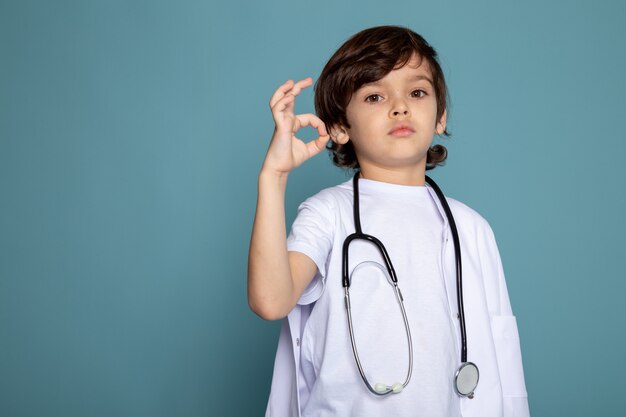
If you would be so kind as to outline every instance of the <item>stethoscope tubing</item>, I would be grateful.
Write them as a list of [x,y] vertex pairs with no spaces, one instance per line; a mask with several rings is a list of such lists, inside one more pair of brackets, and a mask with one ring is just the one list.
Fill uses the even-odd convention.
[[[425,175],[425,180],[434,190],[446,214],[451,231],[455,250],[456,280],[457,299],[458,315],[461,338],[461,363],[467,362],[467,340],[463,297],[462,274],[462,266],[460,242],[456,225],[453,215],[444,195],[438,185],[429,176]],[[383,244],[376,237],[362,233],[360,217],[359,190],[358,179],[361,171],[357,171],[353,178],[353,212],[355,231],[344,240],[343,248],[343,287],[348,289],[350,285],[349,272],[349,245],[351,241],[361,239],[367,240],[373,243],[380,249],[391,276],[391,280],[397,285],[397,277],[389,256]]]
[[[403,302],[404,300],[400,289],[397,284],[397,280],[394,282],[388,274],[388,269],[384,270],[380,264],[374,263],[381,271],[387,275],[389,283],[393,286],[396,299],[401,311],[406,332],[407,338],[409,357],[409,365],[406,378],[402,384],[402,389],[406,387],[411,379],[413,363],[412,339],[407,314]],[[378,392],[373,388],[366,377],[357,351],[352,319],[349,285],[344,286],[344,298],[352,348],[359,372],[362,379],[369,391],[376,395],[383,396],[392,392],[389,386],[385,392]],[[370,262],[364,261],[357,265],[352,272],[353,275],[359,267]]]
[[[359,195],[359,181],[360,171],[357,171],[353,178],[353,212],[355,232],[347,236],[342,247],[342,283],[345,293],[345,303],[352,348],[359,372],[369,391],[377,395],[386,395],[392,392],[401,392],[408,383],[412,375],[413,356],[410,329],[403,302],[402,294],[398,285],[397,277],[390,258],[384,245],[375,237],[362,232],[360,218]],[[403,316],[409,348],[409,367],[404,384],[396,383],[391,388],[389,385],[377,383],[376,388],[372,387],[365,375],[358,355],[353,328],[349,291],[351,283],[351,276],[349,272],[349,244],[355,240],[365,240],[374,244],[380,252],[385,263],[388,279],[394,288],[397,300]],[[475,363],[467,362],[467,342],[463,296],[460,242],[456,225],[453,215],[444,195],[436,183],[429,177],[425,175],[425,180],[434,190],[446,214],[452,235],[455,252],[456,282],[458,315],[461,338],[461,366],[457,371],[454,377],[454,388],[459,395],[472,399],[478,382],[479,372]]]
[[433,188],[437,195],[440,202],[443,207],[449,222],[455,249],[455,255],[457,291],[457,304],[460,324],[461,342],[461,363],[467,362],[467,343],[465,319],[463,298],[462,275],[462,268],[460,242],[455,221],[450,208],[441,190],[435,182],[425,174],[425,180]]

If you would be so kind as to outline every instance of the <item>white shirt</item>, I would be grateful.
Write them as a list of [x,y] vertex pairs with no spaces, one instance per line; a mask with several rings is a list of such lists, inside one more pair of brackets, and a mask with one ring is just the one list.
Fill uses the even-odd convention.
[[[369,391],[360,377],[351,346],[346,317],[342,281],[342,239],[354,231],[352,195],[352,180],[319,193],[301,204],[287,241],[289,250],[302,252],[325,266],[316,278],[323,291],[312,294],[307,292],[303,295],[307,304],[317,298],[301,338],[301,380],[310,390],[310,395],[301,399],[302,416],[369,416],[460,417],[460,398],[453,390],[453,376],[460,363],[460,350],[456,343],[454,326],[459,324],[451,319],[440,263],[444,222],[426,186],[407,186],[363,179],[359,179],[362,231],[381,240],[391,259],[404,300],[413,346],[413,370],[410,382],[400,395],[377,396]],[[349,270],[352,275],[350,288],[353,323],[359,358],[370,383],[383,382],[388,385],[405,380],[409,367],[409,351],[403,318],[392,287],[387,279],[385,264],[379,250],[371,241],[355,240],[350,246]],[[334,205],[334,221],[329,221],[327,210]]]
[[[454,199],[446,197],[456,223],[461,246],[464,302],[467,334],[468,360],[474,362],[480,369],[480,379],[473,399],[460,398],[461,415],[465,417],[516,416],[529,417],[527,392],[526,392],[516,318],[512,312],[500,257],[494,234],[488,222],[478,213],[466,205]],[[301,416],[301,401],[311,395],[310,388],[304,383],[300,366],[301,360],[301,340],[312,309],[308,297],[315,299],[322,293],[324,282],[321,274],[312,281],[300,301],[283,321],[279,338],[266,417]],[[453,242],[445,213],[432,188],[426,184],[444,221],[444,238],[440,259],[448,301],[449,315],[452,319],[457,319],[456,279]],[[327,213],[330,222],[334,222],[336,209],[340,203],[329,198]],[[320,258],[314,257],[320,271],[327,270]],[[456,347],[460,339],[458,326],[455,326]],[[336,194],[335,198],[347,198],[351,201],[351,196]],[[343,237],[333,237],[328,246],[332,246],[335,238],[343,241]]]

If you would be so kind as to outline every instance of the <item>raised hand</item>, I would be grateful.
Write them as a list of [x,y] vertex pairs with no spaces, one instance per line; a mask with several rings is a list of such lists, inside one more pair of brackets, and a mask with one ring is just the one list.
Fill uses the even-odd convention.
[[[324,150],[330,137],[322,120],[312,113],[294,115],[295,98],[302,90],[312,84],[312,78],[308,77],[295,83],[291,79],[279,86],[272,96],[269,103],[275,123],[275,128],[262,169],[284,176],[304,162]],[[306,144],[294,135],[298,130],[306,126],[310,126],[318,130],[319,136]]]

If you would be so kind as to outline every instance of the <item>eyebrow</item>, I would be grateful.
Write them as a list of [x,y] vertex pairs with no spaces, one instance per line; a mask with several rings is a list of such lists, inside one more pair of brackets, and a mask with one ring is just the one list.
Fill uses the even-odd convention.
[[[432,85],[430,86],[435,86],[432,80],[427,76],[423,75],[416,75],[411,77],[410,78],[409,76],[408,81],[422,80],[422,79],[427,81]],[[364,87],[371,86],[377,86],[381,85],[381,81],[380,80],[364,84]]]

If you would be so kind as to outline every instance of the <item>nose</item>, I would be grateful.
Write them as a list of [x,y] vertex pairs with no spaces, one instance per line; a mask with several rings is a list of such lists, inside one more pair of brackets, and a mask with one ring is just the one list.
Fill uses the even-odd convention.
[[394,100],[390,111],[392,117],[407,116],[411,113],[409,113],[409,108],[406,103],[402,98],[397,98],[399,99]]

